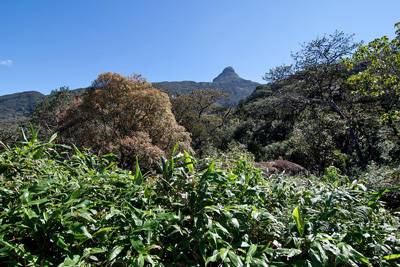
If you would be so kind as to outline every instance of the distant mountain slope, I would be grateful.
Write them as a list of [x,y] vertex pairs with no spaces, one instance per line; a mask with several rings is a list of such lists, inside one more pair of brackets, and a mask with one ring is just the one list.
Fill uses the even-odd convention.
[[[249,80],[242,79],[235,71],[232,67],[227,67],[211,82],[178,81],[174,82],[158,82],[152,83],[154,87],[164,91],[170,96],[182,94],[194,90],[209,88],[222,92],[230,94],[230,104],[236,104],[243,98],[251,94],[254,90],[260,84]],[[0,123],[7,121],[13,121],[28,116],[30,111],[37,105],[38,101],[42,100],[47,96],[35,91],[27,91],[29,92],[24,92],[0,96]],[[87,88],[79,88],[71,91],[77,96],[83,93]]]
[[6,121],[15,120],[28,116],[29,112],[35,107],[38,101],[43,100],[46,96],[36,91],[29,91],[27,92],[17,93],[13,94],[0,96],[0,123]]
[[214,89],[218,91],[230,94],[230,103],[235,104],[239,102],[239,100],[247,96],[252,93],[257,86],[261,84],[248,80],[242,79],[235,71],[232,67],[227,67],[211,82],[197,82],[191,81],[169,82],[160,82],[152,83],[154,87],[161,89],[168,93],[171,97],[175,92],[181,94],[194,90],[209,88]]

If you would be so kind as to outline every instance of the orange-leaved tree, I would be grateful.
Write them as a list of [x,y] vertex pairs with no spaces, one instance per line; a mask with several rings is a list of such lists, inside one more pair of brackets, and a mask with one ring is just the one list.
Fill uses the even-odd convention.
[[137,155],[142,166],[149,167],[159,160],[161,156],[171,156],[175,144],[179,141],[180,149],[190,150],[190,136],[183,127],[178,125],[171,110],[171,105],[168,95],[156,89],[138,74],[128,77],[115,73],[101,73],[82,97],[76,100],[62,116],[63,126],[59,129],[62,136],[79,147],[86,147],[99,154],[110,153],[116,154],[122,167],[133,168]]

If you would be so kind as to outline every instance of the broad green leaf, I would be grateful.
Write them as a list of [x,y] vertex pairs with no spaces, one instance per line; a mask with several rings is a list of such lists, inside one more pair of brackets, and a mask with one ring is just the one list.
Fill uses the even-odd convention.
[[115,246],[110,253],[108,257],[108,262],[110,262],[116,258],[122,251],[125,248],[121,246]]
[[293,211],[292,215],[295,220],[298,231],[301,237],[303,237],[304,233],[304,222],[302,220],[300,212],[300,208],[298,205]]
[[205,265],[207,266],[210,262],[214,262],[218,260],[220,256],[219,251],[215,250],[213,253],[213,255],[207,258],[206,263]]
[[185,161],[187,164],[188,169],[193,172],[194,170],[194,169],[190,155],[185,151],[184,152],[185,157]]
[[159,245],[153,244],[154,245],[147,246],[145,249],[145,250],[147,253],[151,250],[156,249],[161,250],[162,249]]
[[320,242],[316,241],[315,241],[313,245],[317,247],[319,251],[320,257],[323,263],[326,264],[328,261],[328,255],[327,257],[326,252],[323,247],[322,247]]
[[28,216],[29,220],[30,219],[34,218],[39,217],[33,210],[29,209],[27,209],[23,208],[24,213]]
[[230,249],[222,248],[220,250],[220,256],[221,260],[225,262],[225,260],[228,254],[229,250]]
[[68,257],[66,258],[65,258],[64,262],[57,266],[60,267],[77,266],[79,262],[79,258],[80,259],[79,255],[73,255],[72,259]]
[[137,262],[138,266],[143,267],[145,263],[145,260],[142,254],[139,254],[137,258]]
[[228,230],[219,223],[217,222],[215,222],[216,229],[219,229],[228,236],[232,235],[231,234]]
[[203,180],[207,178],[213,170],[214,168],[215,161],[213,159],[212,161],[208,168],[207,169],[207,170],[203,175],[201,179]]
[[393,255],[388,255],[383,257],[384,260],[393,260],[398,259],[400,258],[400,254],[391,254]]
[[280,248],[275,251],[281,254],[285,254],[285,255],[290,258],[291,257],[299,255],[303,252],[302,251],[298,249],[292,248],[291,249],[285,248]]
[[100,248],[91,248],[90,251],[90,253],[95,254],[99,253],[103,253],[107,251],[106,249]]
[[234,251],[230,250],[229,250],[228,254],[230,259],[234,265],[234,266],[239,267],[243,266],[243,264],[239,256],[234,253]]
[[46,197],[44,198],[35,200],[30,202],[31,205],[38,205],[46,202],[49,201],[48,197]]
[[141,172],[140,169],[138,161],[138,156],[136,156],[136,163],[135,180],[135,184],[137,185],[141,185],[143,181],[143,177]]
[[22,193],[20,197],[22,203],[25,204],[30,205],[30,198],[29,200],[30,193],[29,191],[25,189],[25,190],[20,191],[22,192]]
[[42,155],[44,150],[43,147],[40,147],[37,151],[33,156],[33,159],[40,159],[40,158]]
[[153,260],[151,255],[148,255],[144,256],[144,259],[150,263],[152,265],[150,266],[155,266],[155,264]]
[[247,254],[245,255],[248,256],[253,256],[257,249],[257,245],[253,244],[249,247]]
[[92,260],[97,262],[98,261],[100,260],[96,257],[97,256],[91,255],[88,257]]
[[[80,239],[84,239],[84,237],[89,238],[87,239],[92,239],[92,236],[88,231],[86,227],[87,226],[81,225],[76,228],[75,227],[76,231],[75,238]],[[80,236],[81,233],[84,236]]]
[[112,208],[110,212],[106,214],[104,218],[105,220],[109,220],[113,217],[117,215],[121,214],[121,211],[117,209],[113,208]]
[[371,263],[363,256],[365,255],[363,255],[352,247],[350,245],[351,250],[351,254],[356,257],[356,259],[365,263],[369,265],[371,265]]
[[235,218],[232,218],[231,223],[232,221],[232,223],[236,229],[239,229],[240,227],[239,221]]
[[94,233],[93,234],[92,236],[95,236],[103,232],[107,232],[111,230],[112,229],[114,228],[110,227],[105,227],[107,228],[102,228],[98,230]]
[[176,155],[175,154],[179,146],[179,142],[177,142],[174,147],[172,154],[172,155]]
[[77,215],[82,218],[90,222],[95,223],[97,223],[95,222],[97,221],[92,218],[90,213],[86,212],[81,212],[83,213],[78,213]]
[[313,264],[313,266],[318,267],[323,267],[323,263],[319,254],[316,250],[312,249],[311,248],[308,252],[312,260]]
[[4,246],[14,250],[16,249],[13,245],[9,244],[9,243],[2,240],[0,240],[0,244],[2,244]]
[[142,226],[140,226],[133,230],[134,233],[142,231],[149,231],[156,230],[157,226],[157,222],[154,220],[148,220],[144,222]]
[[76,266],[77,264],[78,263],[74,260],[70,259],[65,259],[64,262],[57,266],[59,267],[63,267]]
[[57,137],[58,133],[57,135],[57,132],[53,134],[48,141],[48,143],[52,143]]
[[56,237],[57,239],[56,245],[63,249],[67,251],[69,251],[68,249],[68,245],[67,245],[62,237],[61,237],[58,233]]
[[146,250],[145,249],[144,245],[140,239],[139,240],[138,236],[135,235],[130,237],[130,241],[132,245],[133,248],[138,252],[142,254],[147,254]]

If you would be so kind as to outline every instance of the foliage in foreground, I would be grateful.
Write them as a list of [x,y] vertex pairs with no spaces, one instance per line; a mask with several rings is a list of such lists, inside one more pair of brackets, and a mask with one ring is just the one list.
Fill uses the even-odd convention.
[[162,173],[157,176],[143,176],[137,164],[136,174],[117,168],[110,160],[112,155],[97,157],[75,149],[75,154],[66,160],[62,151],[68,148],[57,147],[49,142],[36,141],[37,134],[33,133],[32,139],[12,147],[5,147],[0,153],[0,266],[7,266],[350,266],[398,266],[396,259],[400,258],[400,237],[398,212],[390,213],[379,200],[384,191],[376,192],[369,191],[362,182],[349,182],[339,177],[335,168],[331,168],[321,181],[311,178],[287,178],[283,176],[267,177],[241,159],[226,170],[214,169],[214,160],[203,170],[196,170],[196,164],[188,154],[176,156],[169,161],[163,158],[160,167]]

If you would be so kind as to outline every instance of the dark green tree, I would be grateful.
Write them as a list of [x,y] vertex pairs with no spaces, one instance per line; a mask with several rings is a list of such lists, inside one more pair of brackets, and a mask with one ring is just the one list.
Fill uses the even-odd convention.
[[186,128],[191,134],[192,140],[191,144],[198,154],[202,155],[203,154],[212,147],[220,147],[225,140],[222,129],[228,124],[231,112],[231,108],[222,106],[217,103],[229,99],[228,95],[213,89],[201,89],[199,90],[194,90],[187,93],[171,99],[172,107],[173,112],[178,123]]
[[353,35],[348,35],[341,32],[337,31],[331,35],[320,37],[308,43],[303,44],[300,51],[291,55],[294,61],[292,65],[287,66],[283,65],[270,70],[264,77],[265,81],[282,82],[295,84],[296,101],[302,102],[305,106],[325,107],[334,112],[340,120],[344,121],[352,141],[354,150],[357,154],[360,165],[365,167],[366,163],[354,130],[352,124],[352,120],[349,112],[347,112],[345,106],[337,103],[343,103],[351,100],[348,98],[350,90],[346,84],[346,75],[344,66],[341,62],[344,57],[351,55],[359,44],[353,42]]
[[39,130],[41,137],[47,138],[57,131],[60,126],[60,115],[67,110],[68,106],[70,106],[76,96],[70,91],[68,87],[61,87],[61,88],[54,90],[32,110],[30,114],[30,121],[35,128]]

